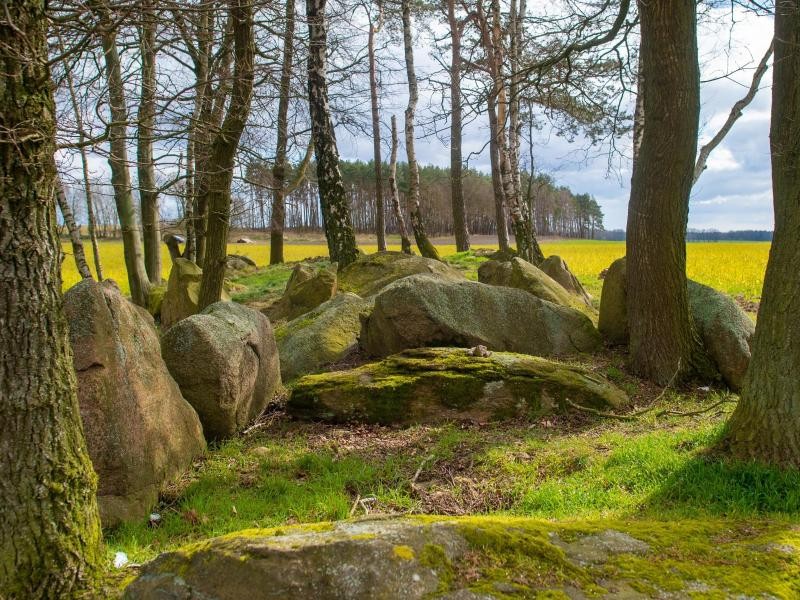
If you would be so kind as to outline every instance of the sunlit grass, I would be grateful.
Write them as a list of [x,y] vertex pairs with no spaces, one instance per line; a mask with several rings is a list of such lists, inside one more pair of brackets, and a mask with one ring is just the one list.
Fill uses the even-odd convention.
[[[717,242],[713,243],[691,243],[687,245],[688,264],[687,269],[689,277],[732,295],[742,295],[751,300],[760,297],[770,244],[761,242]],[[612,242],[581,240],[548,241],[542,244],[545,255],[558,254],[567,262],[570,268],[593,295],[599,296],[603,283],[597,276],[616,259],[625,255],[625,242]],[[105,241],[100,244],[104,275],[117,281],[124,293],[129,293],[121,241]],[[326,244],[288,243],[284,251],[286,261],[291,262],[319,256],[327,256]],[[255,244],[229,244],[228,253],[245,255],[253,259],[260,267],[269,264],[269,246],[266,241]],[[69,288],[80,279],[73,260],[69,243],[64,243],[65,259],[63,267],[64,289]],[[454,245],[438,245],[441,256],[453,255],[457,250]],[[168,278],[169,253],[164,245],[162,251],[164,270],[163,276]],[[360,245],[363,251],[368,253],[377,251],[377,245]],[[92,255],[87,243],[87,257],[93,269]],[[399,245],[390,245],[391,250],[400,250]],[[475,248],[491,248],[486,245],[476,245]]]

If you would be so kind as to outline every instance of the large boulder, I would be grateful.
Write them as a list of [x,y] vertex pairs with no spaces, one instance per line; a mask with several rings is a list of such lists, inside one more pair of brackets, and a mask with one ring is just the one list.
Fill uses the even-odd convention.
[[796,597],[796,542],[777,538],[774,529],[757,520],[747,527],[735,527],[730,520],[680,521],[560,521],[502,516],[437,517],[428,516],[398,518],[374,517],[366,519],[242,531],[198,542],[162,555],[144,566],[124,593],[125,600],[239,600],[243,599],[322,600],[402,599],[483,600],[518,598],[600,598],[607,599]]
[[200,313],[182,320],[163,335],[161,342],[164,359],[184,396],[197,411],[207,436],[211,439],[221,439],[232,435],[246,426],[260,415],[281,385],[278,353],[271,324],[260,312],[232,302],[220,302],[211,305]]
[[320,371],[323,366],[340,360],[357,346],[361,325],[361,316],[370,313],[374,301],[345,292],[322,304],[310,312],[276,328],[275,334],[280,358],[281,373],[283,381],[290,381],[301,375]]
[[[202,269],[192,262],[184,258],[177,258],[173,262],[166,290],[161,303],[161,327],[166,330],[181,320],[198,312],[198,305],[200,286],[202,278]],[[230,300],[228,294],[223,289],[222,300]]]
[[[734,391],[740,391],[750,361],[752,337],[754,333],[754,323],[731,297],[705,285],[688,280],[688,294],[690,311],[706,351],[727,385]],[[599,325],[601,333],[608,342],[614,344],[627,344],[628,334],[626,286],[626,266],[625,257],[613,262],[606,275],[601,298]]]
[[236,275],[243,274],[255,270],[257,266],[254,260],[244,255],[228,254],[226,257],[226,272]]
[[107,280],[99,284],[91,280],[83,280],[64,294],[64,305],[69,325],[74,365],[77,376],[80,411],[91,459],[98,476],[98,498],[102,523],[109,526],[143,517],[151,510],[163,485],[191,465],[193,458],[205,450],[205,441],[198,415],[184,398],[162,360],[158,336],[151,316],[143,309],[134,305],[122,296],[113,281]]
[[576,276],[572,273],[567,264],[560,256],[555,255],[551,255],[540,264],[539,268],[550,277],[561,285],[566,291],[575,296],[582,302],[592,308],[592,296],[585,289]]
[[363,320],[360,341],[365,351],[371,356],[386,356],[406,349],[430,346],[449,346],[470,347],[482,344],[492,350],[515,352],[539,356],[556,356],[595,351],[600,343],[600,336],[589,318],[580,311],[548,302],[521,290],[469,281],[446,281],[423,275],[415,275],[396,281],[376,296],[374,309],[371,315]]
[[600,332],[606,341],[612,345],[624,345],[628,343],[626,259],[624,257],[613,262],[606,272],[601,295],[598,326]]
[[300,263],[294,267],[286,286],[284,293],[275,303],[264,309],[264,313],[273,321],[294,319],[312,310],[336,295],[337,289],[337,275],[334,269],[328,268],[316,270],[312,266]]
[[339,271],[339,290],[351,292],[363,297],[367,297],[375,294],[393,282],[408,276],[418,274],[427,274],[445,281],[462,281],[466,279],[462,272],[440,261],[399,252],[387,251],[362,256]]
[[560,284],[534,265],[518,257],[506,261],[492,260],[484,262],[478,269],[478,281],[492,285],[511,287],[523,290],[543,300],[563,306],[574,308],[586,312],[588,311],[587,305],[568,292]]
[[712,288],[690,280],[688,286],[690,309],[695,324],[707,351],[727,385],[734,391],[740,391],[751,357],[751,345],[755,327],[753,322],[733,298]]
[[407,425],[455,420],[485,421],[537,417],[545,414],[572,409],[570,402],[603,410],[619,407],[627,402],[627,396],[607,380],[582,367],[551,361],[543,358],[507,353],[482,353],[456,348],[427,348],[407,351],[352,370],[304,376],[297,381],[287,403],[287,412],[296,417],[309,420]]

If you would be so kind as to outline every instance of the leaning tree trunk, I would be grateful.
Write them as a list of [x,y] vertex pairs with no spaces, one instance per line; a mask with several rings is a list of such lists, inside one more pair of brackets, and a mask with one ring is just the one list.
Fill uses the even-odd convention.
[[283,44],[283,60],[280,84],[280,94],[277,123],[277,132],[276,155],[273,171],[274,188],[271,213],[270,236],[270,265],[284,263],[285,192],[288,130],[288,109],[291,83],[294,41],[295,15],[295,0],[287,0],[285,17],[286,21]]
[[0,65],[3,75],[0,100],[0,246],[0,410],[0,597],[26,599],[74,599],[90,588],[102,560],[99,516],[95,499],[96,479],[87,451],[76,394],[76,383],[61,296],[61,254],[55,214],[56,175],[53,158],[55,150],[55,107],[51,91],[48,62],[46,1],[23,0],[7,4],[0,20]]
[[634,372],[661,385],[686,376],[699,366],[700,349],[690,318],[687,289],[685,237],[698,131],[699,107],[699,75],[697,52],[695,3],[690,0],[670,0],[656,3],[640,1],[641,35],[640,59],[642,72],[641,107],[644,117],[640,148],[633,169],[626,242],[628,271],[627,310],[630,334],[630,364]]
[[401,207],[396,177],[397,167],[398,138],[396,118],[393,114],[391,120],[391,151],[388,182],[389,184],[393,210],[401,239],[401,248],[403,253],[410,254],[412,253],[410,240]]
[[789,467],[800,467],[800,319],[800,275],[797,268],[800,263],[800,51],[800,3],[793,1],[776,3],[772,112],[770,132],[775,226],[753,344],[752,357],[739,403],[730,421],[727,441],[734,455],[746,459]]
[[109,134],[110,154],[108,160],[111,171],[111,179],[123,242],[124,256],[131,296],[134,302],[141,306],[146,306],[149,293],[149,282],[145,266],[142,240],[133,200],[128,162],[127,135],[127,114],[124,84],[122,78],[120,60],[116,45],[116,36],[108,7],[102,2],[95,2],[93,6],[99,17],[109,95],[109,108],[112,123],[108,126]]
[[249,114],[254,80],[254,60],[255,48],[253,32],[253,5],[247,0],[229,0],[228,9],[233,26],[234,48],[234,72],[229,106],[220,130],[213,141],[205,179],[208,192],[208,214],[203,274],[199,293],[198,308],[202,309],[220,300],[224,284],[231,203],[231,188],[236,151]]
[[415,153],[415,139],[414,126],[416,106],[418,101],[418,86],[415,72],[411,28],[411,0],[402,0],[402,14],[404,49],[409,92],[409,99],[405,114],[405,136],[408,166],[409,185],[408,200],[411,225],[417,246],[422,256],[433,259],[440,260],[438,252],[428,237],[424,225],[424,221],[421,213],[420,196],[419,169]]
[[461,48],[462,23],[457,19],[455,9],[455,0],[447,0],[447,13],[451,34],[451,63],[450,67],[451,117],[450,162],[451,196],[451,206],[453,217],[453,225],[456,248],[458,252],[470,250],[470,239],[467,224],[465,202],[463,188],[462,124],[461,71],[462,67]]
[[140,28],[141,84],[139,108],[137,118],[137,168],[145,268],[150,283],[156,285],[161,284],[160,223],[158,189],[156,180],[153,151],[153,142],[155,130],[156,96],[156,18],[153,0],[143,0],[141,4],[142,20]]
[[[78,132],[79,152],[81,160],[87,215],[87,226],[93,252],[94,263],[98,281],[103,281],[103,274],[96,229],[96,221],[94,213],[94,204],[89,171],[87,151],[84,143],[86,138],[81,110],[77,97],[71,72],[67,66],[66,60],[64,60],[65,72],[68,90]],[[63,45],[59,38],[59,43],[63,53]]]
[[72,211],[67,200],[64,188],[62,183],[58,180],[56,191],[57,201],[69,233],[73,255],[77,270],[83,279],[91,279],[92,275],[87,262],[79,228],[75,221]]
[[375,201],[376,219],[375,223],[378,251],[383,251],[387,249],[386,241],[385,212],[383,192],[381,146],[378,93],[377,71],[374,40],[377,33],[381,28],[383,15],[382,6],[379,1],[379,10],[378,25],[373,24],[370,20],[368,42],[372,126],[373,134],[373,155],[375,175]]
[[350,209],[339,166],[339,157],[333,125],[330,119],[326,73],[327,25],[325,14],[326,0],[306,0],[309,35],[308,74],[309,104],[312,123],[312,137],[316,158],[318,187],[324,227],[331,261],[336,262],[342,267],[356,260],[358,251],[351,220]]

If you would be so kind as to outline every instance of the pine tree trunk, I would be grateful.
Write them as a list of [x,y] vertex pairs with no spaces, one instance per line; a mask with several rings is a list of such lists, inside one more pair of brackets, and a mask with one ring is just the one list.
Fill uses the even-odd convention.
[[95,500],[96,478],[89,460],[77,403],[76,384],[61,297],[61,254],[55,215],[56,175],[54,165],[55,108],[50,85],[47,46],[47,19],[44,0],[22,0],[5,5],[4,21],[0,25],[0,68],[5,76],[0,91],[0,128],[4,144],[0,143],[0,314],[0,439],[0,597],[31,600],[76,598],[92,585],[102,558],[99,517]]
[[377,69],[375,51],[375,35],[381,29],[383,15],[382,8],[379,2],[379,21],[377,25],[370,22],[368,40],[368,46],[370,77],[371,107],[373,138],[373,155],[375,174],[375,223],[378,251],[383,251],[387,249],[386,242],[385,209],[384,205],[380,127],[378,97]]
[[156,94],[156,17],[152,0],[142,0],[141,7],[140,41],[141,71],[141,89],[137,123],[137,168],[145,267],[150,284],[157,285],[161,283],[160,223],[159,202],[153,154],[153,139],[155,132]]
[[770,131],[775,229],[767,267],[750,363],[739,404],[730,421],[727,440],[733,454],[741,458],[788,467],[800,468],[800,319],[800,275],[797,268],[800,263],[800,51],[800,3],[793,1],[776,3],[774,65],[771,127]]
[[73,254],[77,270],[83,279],[92,279],[91,272],[87,263],[83,245],[79,228],[75,222],[73,214],[66,197],[63,185],[60,181],[57,184],[56,195],[59,207],[68,230],[70,237]]
[[331,261],[336,262],[342,267],[356,260],[358,252],[350,214],[350,209],[339,166],[339,157],[333,125],[330,119],[326,73],[327,25],[325,14],[326,0],[306,0],[309,35],[308,76],[309,102],[312,125],[312,135],[317,166],[317,179],[324,227]]
[[128,167],[127,128],[128,119],[120,61],[116,45],[116,37],[111,16],[107,6],[101,2],[95,2],[91,5],[98,14],[100,24],[102,45],[105,59],[105,67],[109,93],[109,107],[112,122],[109,126],[110,154],[108,160],[111,171],[111,179],[123,242],[124,257],[132,299],[138,305],[147,306],[150,285],[145,266],[142,240],[132,195],[130,175]]
[[630,364],[635,373],[664,386],[675,376],[678,381],[700,366],[699,342],[693,331],[688,304],[685,237],[693,169],[697,143],[699,110],[699,75],[697,52],[695,3],[690,0],[670,0],[662,2],[640,2],[641,32],[642,108],[645,118],[640,147],[633,170],[626,243],[628,271],[627,311],[630,333]]
[[288,110],[292,71],[294,43],[295,15],[295,0],[287,0],[285,17],[286,21],[283,44],[283,60],[280,84],[280,96],[278,109],[276,155],[273,171],[274,188],[272,204],[270,230],[270,265],[284,263],[285,194],[285,189],[288,129]]
[[236,151],[249,114],[254,80],[254,60],[255,48],[253,30],[253,5],[247,0],[229,0],[228,10],[233,29],[234,47],[234,72],[229,106],[220,130],[213,141],[205,179],[208,191],[208,214],[203,274],[199,293],[198,308],[202,309],[220,300],[224,283],[231,204],[231,188]]
[[462,69],[461,46],[462,25],[456,17],[455,6],[455,0],[447,0],[447,6],[448,20],[451,32],[451,64],[450,68],[451,116],[450,161],[451,195],[451,205],[453,217],[453,228],[457,252],[470,250],[470,239],[466,219],[466,212],[463,188],[462,124],[461,69]]
[[399,232],[401,239],[401,248],[403,253],[412,254],[411,244],[401,207],[397,183],[397,172],[398,134],[397,130],[396,117],[392,114],[391,121],[391,153],[389,169],[390,170],[388,180],[393,209]]
[[411,28],[411,0],[402,0],[402,15],[404,48],[409,94],[409,99],[405,114],[405,136],[408,166],[409,186],[408,199],[410,220],[416,243],[421,255],[425,257],[440,260],[438,252],[428,237],[425,228],[420,205],[420,194],[419,169],[415,153],[415,136],[414,127],[416,106],[418,101],[418,85],[415,72]]

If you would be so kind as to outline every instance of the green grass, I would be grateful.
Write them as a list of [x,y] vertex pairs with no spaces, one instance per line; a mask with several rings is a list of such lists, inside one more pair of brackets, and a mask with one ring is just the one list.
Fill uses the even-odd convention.
[[[230,440],[213,450],[165,496],[161,508],[162,524],[154,529],[144,522],[125,525],[107,534],[108,551],[126,551],[132,560],[140,561],[187,542],[243,529],[342,519],[365,512],[355,500],[374,497],[367,507],[383,513],[499,514],[575,520],[605,518],[632,519],[777,518],[800,521],[800,471],[784,472],[753,464],[731,462],[709,453],[720,436],[727,410],[696,417],[649,417],[639,421],[566,421],[558,416],[533,425],[414,427],[402,430],[376,427],[340,428],[298,424],[280,419],[254,434]],[[697,408],[697,399],[681,397],[662,401],[666,407],[683,411]],[[718,400],[713,394],[705,404]]]

